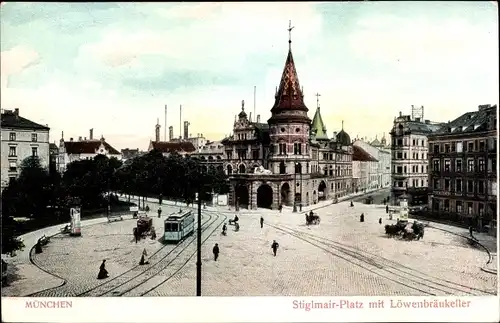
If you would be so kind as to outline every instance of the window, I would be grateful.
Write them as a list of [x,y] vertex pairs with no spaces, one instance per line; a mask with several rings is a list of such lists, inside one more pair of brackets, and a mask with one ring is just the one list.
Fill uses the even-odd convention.
[[467,171],[469,172],[473,172],[474,170],[474,159],[468,159],[467,162]]
[[232,159],[232,152],[233,151],[230,150],[226,151],[227,159]]
[[474,150],[474,143],[472,142],[468,142],[467,149],[468,152],[473,152]]
[[444,202],[444,211],[449,211],[450,207],[450,201],[447,199],[445,199]]
[[467,183],[467,193],[473,193],[474,191],[474,184],[472,180],[468,180]]
[[35,134],[34,132],[31,136],[31,141],[33,142],[37,142],[37,138],[38,140],[37,135],[36,132]]
[[445,179],[445,188],[443,188],[447,191],[451,190],[450,189],[450,181],[449,179]]
[[404,173],[407,174],[407,166],[404,166]]
[[259,151],[257,150],[253,150],[252,153],[252,157],[254,160],[258,160],[259,158]]
[[484,214],[484,205],[483,203],[479,203],[478,206],[478,210],[479,216],[483,216]]
[[238,158],[241,159],[246,159],[247,155],[247,150],[245,149],[240,149],[242,150],[238,150]]
[[397,158],[395,159],[402,159],[403,157],[403,156],[402,152],[397,152]]
[[461,193],[462,191],[462,179],[456,179],[456,192]]
[[433,148],[433,152],[436,154],[438,154],[440,150],[440,148],[438,144],[435,144]]
[[16,133],[12,132],[10,133],[9,134],[9,141],[16,141]]
[[439,160],[435,159],[434,161],[433,159],[433,171],[434,171],[438,172],[440,169],[440,165]]
[[440,188],[440,184],[439,186],[440,182],[439,179],[434,179],[433,182],[433,188],[437,190],[441,189]]
[[457,142],[456,145],[456,149],[457,153],[462,153],[463,151],[463,143],[461,142]]
[[458,172],[462,172],[462,161],[461,159],[457,159],[456,162],[456,166],[455,171]]
[[485,160],[481,158],[481,159],[478,160],[478,171],[480,172],[484,172],[485,170]]
[[463,206],[462,201],[456,201],[456,212],[458,213],[462,213],[463,211]]
[[17,169],[17,165],[15,161],[9,161],[9,171],[16,171]]
[[416,143],[415,139],[413,139],[412,144],[414,147],[416,144]]
[[38,148],[36,147],[32,147],[32,155],[33,157],[37,157],[38,155]]
[[403,155],[405,156],[403,157],[406,161],[407,157],[407,154],[405,151]]
[[7,156],[11,157],[15,157],[17,156],[16,151],[16,147],[9,147],[9,155]]
[[399,181],[398,183],[398,187],[403,187],[403,181]]
[[279,154],[282,155],[286,154],[286,143],[279,143]]
[[302,147],[301,143],[294,143],[294,155],[299,155],[303,154],[301,152],[301,145]]
[[9,179],[9,184],[11,184],[15,181],[16,177],[14,176],[10,176]]
[[421,165],[421,173],[424,173],[424,167],[425,166]]
[[449,144],[445,144],[445,151],[446,153],[450,153],[451,151],[451,146]]
[[450,172],[451,170],[451,161],[449,160],[444,160],[444,168],[445,172]]
[[485,192],[485,188],[484,181],[480,180],[477,184],[477,188],[478,194],[484,194]]
[[451,145],[451,152],[455,152],[456,150],[456,144],[454,141]]
[[484,141],[480,141],[479,144],[479,150],[480,152],[484,152],[485,150],[485,148],[486,146]]
[[403,146],[403,140],[402,139],[398,139],[397,142],[397,146]]
[[467,205],[467,214],[472,214],[473,212],[473,204],[472,202],[468,202]]

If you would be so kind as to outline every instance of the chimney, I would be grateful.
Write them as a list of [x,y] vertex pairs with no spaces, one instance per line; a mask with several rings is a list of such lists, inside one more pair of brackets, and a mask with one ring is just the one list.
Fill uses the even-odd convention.
[[400,118],[402,116],[402,112],[400,110],[399,115]]
[[169,141],[172,141],[173,137],[173,126],[169,126]]
[[160,142],[160,127],[161,127],[159,123],[159,119],[158,118],[157,123],[155,127],[155,140],[156,142]]
[[252,112],[250,112],[249,115],[249,121],[252,122]]
[[203,133],[201,133],[200,137],[203,138],[204,138],[203,135]]
[[71,142],[73,142],[73,138],[71,136],[70,141]]
[[190,125],[189,121],[184,121],[184,140],[187,140],[189,136],[188,137],[189,131],[189,125]]
[[260,115],[257,115],[257,123],[260,123]]
[[19,115],[19,109],[17,108],[15,108],[14,113],[14,115],[18,117]]
[[79,136],[78,141],[82,141],[82,136]]
[[89,140],[93,140],[93,129],[92,127],[89,131]]
[[84,137],[84,141],[87,141],[87,137]]

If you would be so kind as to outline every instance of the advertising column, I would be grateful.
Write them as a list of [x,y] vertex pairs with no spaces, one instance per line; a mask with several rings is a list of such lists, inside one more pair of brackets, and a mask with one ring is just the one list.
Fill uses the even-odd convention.
[[71,236],[81,236],[81,225],[80,216],[81,212],[79,207],[75,207],[70,209],[71,223]]

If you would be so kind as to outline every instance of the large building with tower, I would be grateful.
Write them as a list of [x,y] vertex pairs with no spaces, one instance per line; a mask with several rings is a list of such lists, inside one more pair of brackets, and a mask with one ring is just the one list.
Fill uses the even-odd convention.
[[271,110],[271,116],[266,123],[261,121],[258,115],[254,123],[245,111],[244,101],[233,126],[233,133],[221,141],[224,146],[224,170],[228,173],[230,184],[229,205],[254,209],[259,207],[276,209],[279,205],[290,206],[300,209],[302,205],[310,205],[324,199],[337,198],[352,192],[352,145],[350,137],[343,128],[331,138],[327,135],[327,131],[320,114],[319,100],[313,120],[308,117],[308,109],[305,104],[303,92],[300,86],[289,40],[289,49],[280,83],[275,94],[275,102]]

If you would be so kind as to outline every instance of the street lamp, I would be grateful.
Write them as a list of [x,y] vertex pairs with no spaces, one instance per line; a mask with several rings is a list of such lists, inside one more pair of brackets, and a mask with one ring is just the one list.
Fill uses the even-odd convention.
[[296,213],[297,211],[297,188],[297,179],[296,181],[297,173],[297,164],[295,161],[294,166],[294,195],[293,212]]
[[300,200],[299,209],[301,213],[302,211],[302,200],[303,202],[302,195],[302,183],[303,185],[302,178],[302,164],[297,164],[299,165],[300,177]]
[[201,259],[201,239],[202,231],[201,227],[202,211],[202,197],[204,185],[205,175],[201,167],[199,167],[199,172],[200,172],[198,180],[199,180],[198,185],[198,199],[197,232],[197,246],[196,279],[196,296],[201,296],[201,272],[202,274],[201,268],[202,264]]

